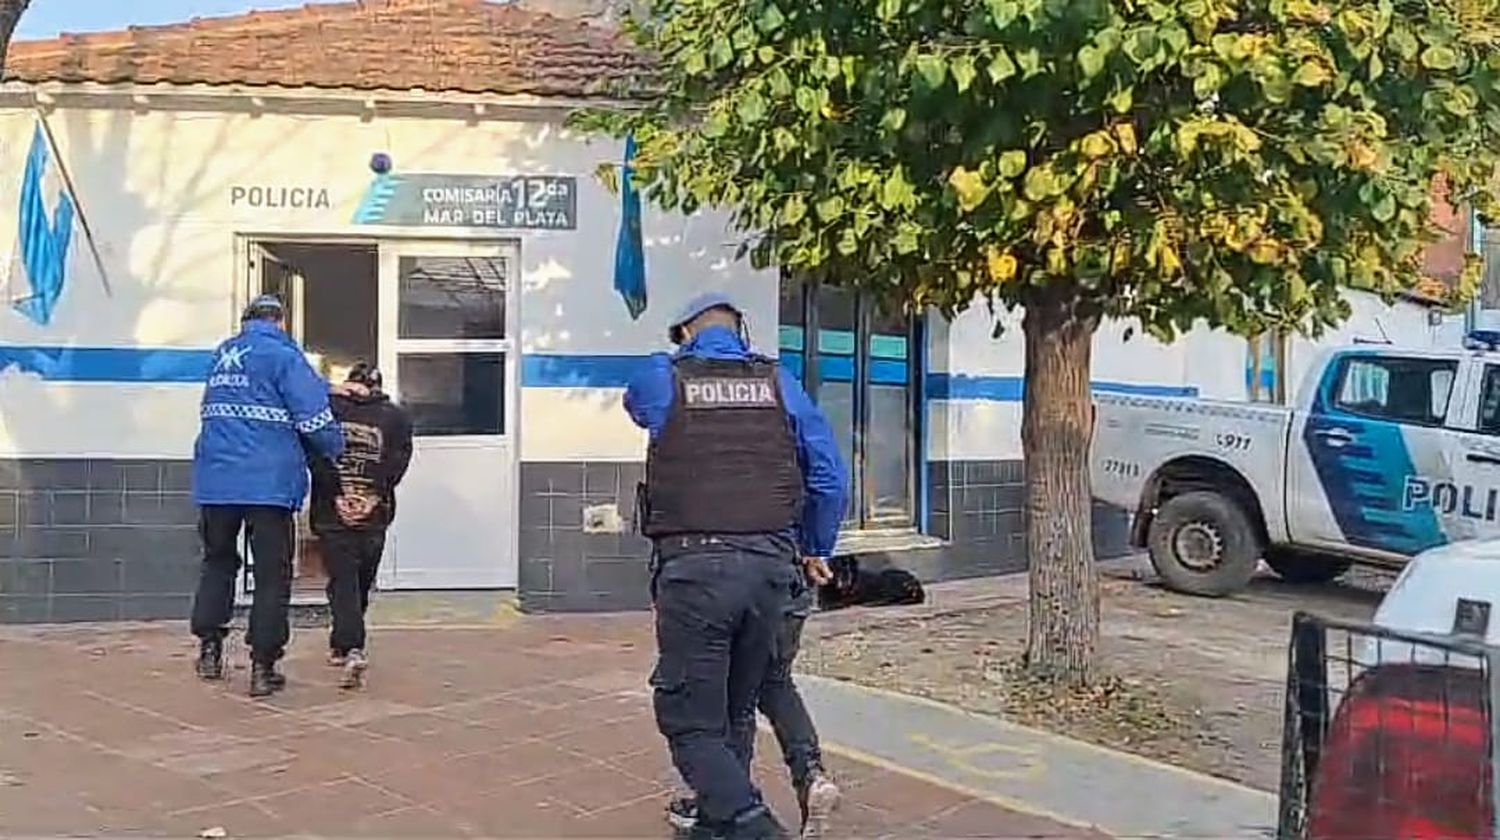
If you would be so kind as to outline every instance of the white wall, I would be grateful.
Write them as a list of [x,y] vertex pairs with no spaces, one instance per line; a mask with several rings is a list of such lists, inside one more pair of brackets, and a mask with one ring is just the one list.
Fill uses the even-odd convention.
[[[468,237],[473,231],[429,228],[393,230],[352,224],[353,214],[372,178],[367,163],[374,152],[390,153],[397,173],[556,174],[579,178],[577,231],[499,231],[482,235],[519,240],[522,259],[521,346],[526,353],[596,356],[643,353],[663,346],[666,320],[685,298],[707,288],[730,288],[747,312],[762,346],[775,347],[776,291],[774,275],[759,276],[733,258],[734,244],[721,216],[670,217],[647,210],[645,228],[650,305],[640,321],[631,321],[611,284],[619,204],[592,177],[598,163],[619,158],[614,142],[587,143],[547,123],[264,114],[61,109],[50,122],[97,240],[110,287],[108,293],[78,236],[65,289],[52,324],[38,327],[12,310],[9,303],[23,294],[24,282],[16,271],[16,197],[36,121],[29,111],[0,112],[0,268],[0,345],[41,346],[211,348],[235,328],[241,272],[233,254],[236,235]],[[0,373],[0,457],[62,455],[187,457],[196,431],[197,385],[49,382],[13,370]],[[518,431],[524,459],[640,458],[645,442],[620,411],[618,388],[526,388]],[[327,188],[330,208],[281,209],[230,205],[233,186]]]

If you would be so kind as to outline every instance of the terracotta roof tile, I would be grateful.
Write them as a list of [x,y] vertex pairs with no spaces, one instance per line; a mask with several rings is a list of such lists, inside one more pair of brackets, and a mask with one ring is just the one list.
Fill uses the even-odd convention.
[[358,0],[275,11],[257,11],[237,16],[87,35],[65,34],[55,40],[12,43],[7,59],[6,78],[28,82],[154,83],[447,91],[451,92],[628,98],[645,90],[650,64],[617,33],[599,26],[484,0]]

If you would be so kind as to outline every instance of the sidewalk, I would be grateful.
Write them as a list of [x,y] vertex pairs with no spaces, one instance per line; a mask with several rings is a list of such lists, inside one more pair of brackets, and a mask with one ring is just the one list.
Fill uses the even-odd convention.
[[[531,618],[504,613],[473,629],[416,628],[379,630],[372,644],[375,662],[368,691],[350,696],[333,687],[336,674],[322,664],[323,632],[300,629],[287,664],[290,688],[272,701],[254,702],[245,697],[244,651],[235,651],[237,669],[228,685],[203,685],[190,676],[194,645],[179,625],[0,628],[0,835],[135,833],[175,836],[279,836],[452,837],[668,837],[661,810],[676,780],[660,738],[654,731],[645,681],[652,656],[647,616]],[[831,766],[849,792],[836,837],[1099,837],[1089,829],[1003,807],[989,793],[901,767],[899,761],[831,744]],[[773,744],[762,739],[756,772],[779,815],[792,820],[796,810]]]

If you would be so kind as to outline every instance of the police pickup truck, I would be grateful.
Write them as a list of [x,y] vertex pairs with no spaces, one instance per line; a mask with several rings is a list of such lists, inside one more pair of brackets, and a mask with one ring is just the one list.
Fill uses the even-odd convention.
[[1148,549],[1154,567],[1170,588],[1193,594],[1219,597],[1246,587],[1262,559],[1287,582],[1330,582],[1356,563],[1398,567],[1420,551],[1450,542],[1500,534],[1500,333],[1472,333],[1461,350],[1405,350],[1383,345],[1360,345],[1328,351],[1303,382],[1293,407],[1204,400],[1099,394],[1091,466],[1094,494],[1099,500],[1133,512],[1132,542]]

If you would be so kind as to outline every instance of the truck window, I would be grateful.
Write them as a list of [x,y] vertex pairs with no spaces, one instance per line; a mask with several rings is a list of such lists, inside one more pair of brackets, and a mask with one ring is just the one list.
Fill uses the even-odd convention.
[[1444,423],[1457,367],[1455,360],[1370,356],[1346,358],[1342,363],[1339,382],[1335,391],[1334,408],[1357,415],[1409,425],[1440,426]]
[[1479,422],[1479,432],[1491,435],[1500,435],[1500,365],[1486,365],[1482,386]]

